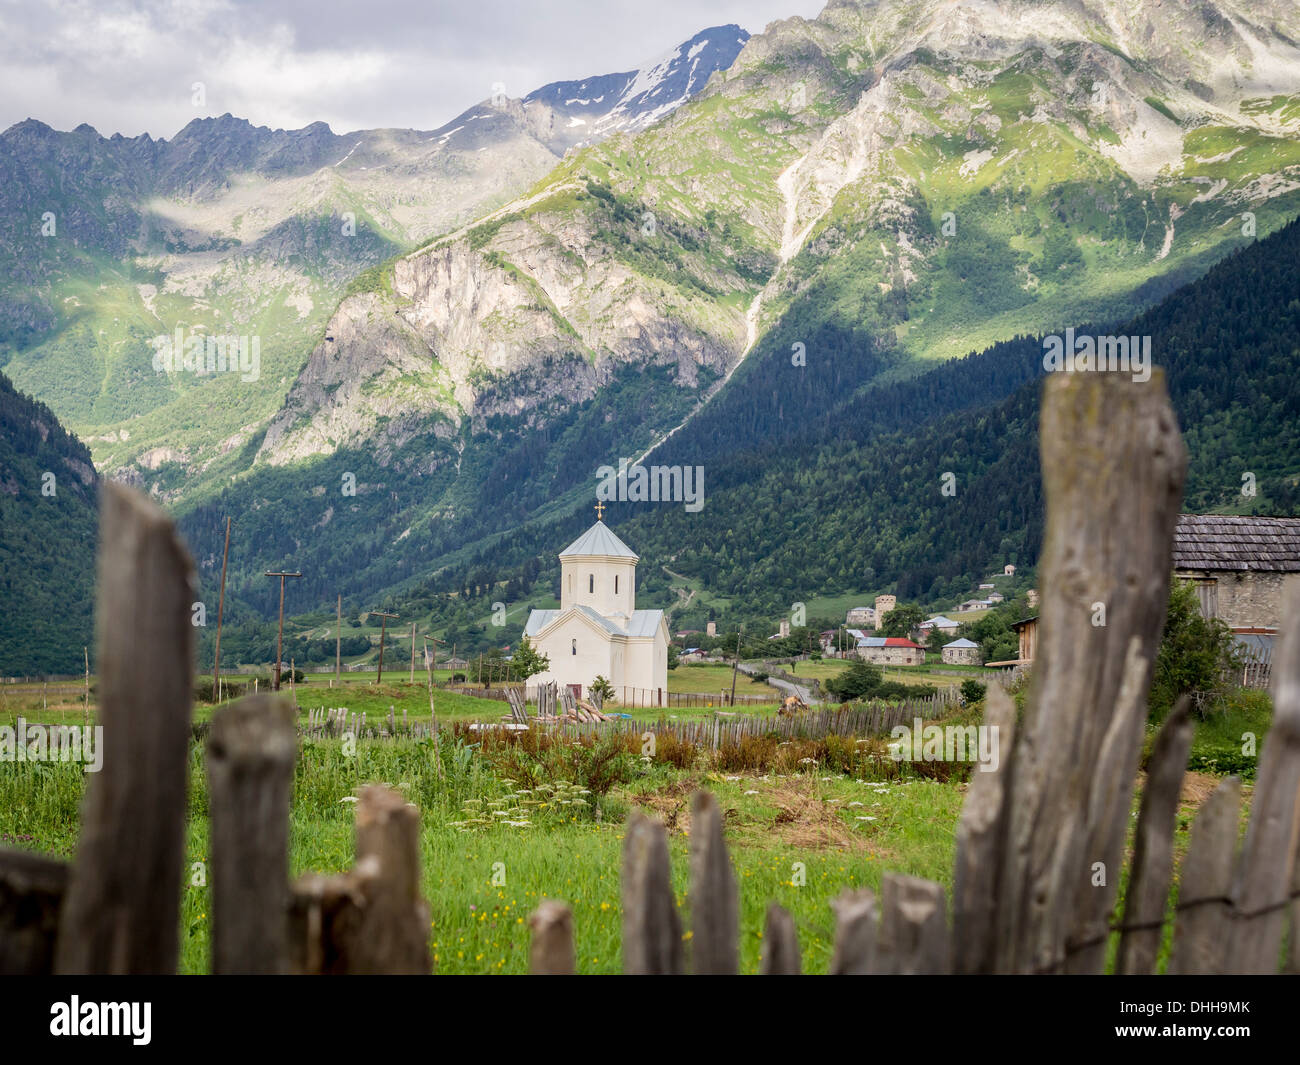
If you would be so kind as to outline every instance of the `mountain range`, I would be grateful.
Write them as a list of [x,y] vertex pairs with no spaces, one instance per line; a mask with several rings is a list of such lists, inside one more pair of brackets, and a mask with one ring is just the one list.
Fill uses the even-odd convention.
[[[437,131],[260,131],[229,117],[196,121],[170,142],[100,138],[86,127],[64,135],[24,122],[0,137],[0,358],[17,386],[45,402],[90,446],[97,470],[139,485],[176,511],[210,591],[227,513],[238,529],[231,584],[235,616],[266,611],[265,568],[302,568],[301,604],[405,598],[443,627],[501,579],[520,598],[543,593],[554,544],[593,496],[597,468],[634,457],[704,464],[709,501],[701,516],[670,507],[618,512],[668,565],[647,587],[737,612],[838,589],[943,592],[1001,554],[1033,555],[1032,492],[986,528],[941,528],[919,498],[871,495],[870,513],[839,491],[807,499],[794,490],[819,470],[854,471],[860,489],[889,461],[878,447],[926,448],[911,431],[1024,388],[1040,334],[1130,321],[1300,212],[1300,15],[1282,2],[835,0],[815,19],[785,19],[748,38],[738,27],[713,27],[639,70],[549,85],[519,100],[488,100]],[[158,340],[180,334],[261,339],[258,375],[157,370]],[[899,562],[922,533],[956,538],[921,569]],[[1285,506],[1300,454],[1271,455],[1275,506]],[[827,555],[865,523],[898,541]],[[1232,401],[1216,398],[1206,446],[1230,439]],[[39,235],[48,210],[59,235]],[[1235,505],[1206,488],[1206,504]],[[818,543],[816,567],[799,548]]]

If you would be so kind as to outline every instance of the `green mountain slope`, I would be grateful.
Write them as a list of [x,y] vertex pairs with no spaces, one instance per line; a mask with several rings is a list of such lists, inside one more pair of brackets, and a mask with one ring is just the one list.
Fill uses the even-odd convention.
[[91,645],[97,494],[97,484],[88,449],[62,427],[48,408],[15,390],[8,378],[0,373],[0,603],[0,676],[79,672],[83,663],[83,648]]
[[[726,73],[656,126],[576,152],[519,199],[366,275],[342,303],[264,431],[241,437],[216,480],[180,458],[162,460],[146,479],[176,501],[209,557],[226,509],[254,522],[240,581],[291,554],[306,560],[323,592],[390,588],[463,560],[594,485],[594,473],[702,420],[720,433],[717,445],[748,451],[784,416],[783,436],[824,415],[824,404],[1003,339],[1134,314],[1300,211],[1300,27],[1292,4],[1212,3],[1160,12],[1103,1],[973,6],[886,0],[831,4],[817,20],[789,19],[752,38]],[[750,373],[768,359],[786,363],[786,375]],[[268,508],[282,501],[297,520],[276,524]],[[340,495],[346,473],[365,486],[355,498]]]
[[[1025,573],[1035,563],[1042,533],[1037,426],[1044,346],[1040,337],[1018,337],[896,383],[882,380],[856,391],[843,386],[850,367],[866,352],[859,338],[822,331],[817,349],[833,356],[809,366],[800,389],[787,387],[789,360],[780,347],[756,355],[737,375],[737,383],[646,461],[705,467],[705,506],[694,514],[679,503],[614,503],[605,517],[646,561],[638,575],[638,601],[675,606],[674,626],[702,628],[704,620],[765,620],[787,615],[794,603],[889,592],[942,607],[969,596],[974,583],[1011,560]],[[1079,325],[1079,334],[1149,336],[1156,365],[1162,367],[1191,457],[1185,500],[1187,510],[1300,514],[1300,346],[1300,221],[1230,257],[1147,312],[1115,327]],[[589,479],[553,508],[497,537],[480,532],[458,546],[436,522],[421,531],[432,575],[408,579],[380,598],[348,597],[349,614],[381,602],[471,651],[514,641],[527,607],[551,599],[559,574],[555,553],[591,522]],[[268,581],[248,588],[237,623],[265,642],[264,620],[273,609]],[[319,570],[305,579],[299,604],[327,600]],[[531,481],[501,480],[498,505],[509,510],[511,491]],[[510,624],[498,629],[489,622],[495,601],[506,604]],[[269,519],[256,519],[245,539],[274,534]],[[1242,496],[1243,473],[1254,474],[1256,495]],[[955,497],[942,493],[946,473],[954,475]],[[300,545],[321,552],[323,542],[305,538]],[[304,617],[307,632],[323,620]],[[370,539],[361,548],[383,550]]]

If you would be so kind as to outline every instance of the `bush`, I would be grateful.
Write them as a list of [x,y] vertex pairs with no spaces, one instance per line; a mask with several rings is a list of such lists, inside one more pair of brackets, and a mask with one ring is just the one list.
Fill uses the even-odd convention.
[[878,666],[857,659],[844,671],[826,681],[826,690],[841,702],[845,702],[866,697],[875,693],[882,683],[883,673]]
[[1225,691],[1224,679],[1229,672],[1240,668],[1240,657],[1230,628],[1219,619],[1207,619],[1201,614],[1198,597],[1191,582],[1175,580],[1171,583],[1166,620],[1154,668],[1148,704],[1151,720],[1162,720],[1181,694],[1199,692],[1220,695]]
[[962,682],[960,686],[960,693],[964,701],[968,703],[976,702],[984,699],[987,691],[987,686],[983,683],[969,679]]

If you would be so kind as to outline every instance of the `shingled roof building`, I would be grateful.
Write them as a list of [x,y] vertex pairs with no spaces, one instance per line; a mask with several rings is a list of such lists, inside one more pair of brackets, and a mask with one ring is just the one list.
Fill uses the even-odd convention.
[[1287,574],[1300,573],[1300,518],[1203,515],[1186,515],[1179,517],[1172,546],[1175,576],[1195,581],[1204,616],[1219,618],[1240,634],[1277,632],[1280,622],[1282,584]]

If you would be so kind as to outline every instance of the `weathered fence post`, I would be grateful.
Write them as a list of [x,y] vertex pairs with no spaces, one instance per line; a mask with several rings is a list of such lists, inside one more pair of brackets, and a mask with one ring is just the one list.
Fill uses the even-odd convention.
[[877,912],[874,894],[870,889],[847,889],[831,903],[835,916],[835,934],[832,959],[829,971],[831,975],[863,975],[878,972],[878,931]]
[[0,853],[0,976],[25,975],[47,975],[52,973],[60,907],[65,894],[70,868],[65,862],[22,851],[2,849]]
[[[1284,585],[1281,610],[1286,626],[1273,667],[1274,716],[1261,752],[1251,809],[1233,892],[1235,918],[1233,928],[1230,972],[1272,973],[1277,971],[1278,953],[1287,916],[1287,900],[1296,874],[1298,798],[1300,791],[1300,577],[1291,576]],[[1300,928],[1292,927],[1291,958],[1296,959]]]
[[1189,713],[1191,699],[1185,695],[1180,698],[1161,728],[1152,753],[1137,826],[1134,854],[1125,899],[1122,934],[1116,967],[1117,973],[1134,975],[1150,973],[1154,970],[1162,938],[1164,915],[1173,871],[1173,838],[1181,788],[1193,735],[1193,728]]
[[1240,778],[1230,777],[1223,780],[1197,813],[1181,871],[1173,942],[1167,971],[1171,974],[1213,974],[1227,971],[1225,948],[1231,937],[1231,904],[1232,878],[1236,866],[1241,796]]
[[1000,839],[998,835],[1015,737],[1016,709],[1011,696],[997,684],[987,688],[985,708],[985,726],[996,731],[998,765],[996,770],[985,772],[979,767],[972,772],[956,835],[953,887],[953,966],[956,973],[986,972],[992,969],[996,947],[994,921],[997,905],[997,877]]
[[764,975],[801,975],[801,961],[796,928],[793,919],[787,911],[776,903],[770,903],[767,911],[759,972]]
[[634,811],[629,815],[624,844],[622,885],[623,901],[623,961],[625,973],[636,975],[677,975],[683,972],[682,930],[671,885],[670,865],[665,829],[661,823]]
[[1146,716],[1146,697],[1167,603],[1173,529],[1179,512],[1186,457],[1159,368],[1145,384],[1111,372],[1050,374],[1044,383],[1040,438],[1047,523],[1040,563],[1042,636],[1034,667],[1030,705],[1012,764],[1005,809],[1005,842],[997,890],[997,968],[1011,972],[1069,970],[1099,973],[1105,961],[1109,916],[1119,883],[1125,835]]
[[373,785],[362,788],[356,816],[356,863],[351,871],[331,877],[309,875],[298,880],[292,891],[290,929],[291,966],[295,972],[337,974],[428,974],[432,969],[428,946],[429,912],[419,893],[418,811],[398,793],[384,786]]
[[737,884],[723,834],[723,816],[716,798],[709,792],[697,791],[692,799],[692,815],[690,835],[690,894],[692,971],[697,974],[737,975],[739,969],[739,905]]
[[882,880],[881,900],[880,953],[887,972],[902,975],[927,974],[944,974],[952,971],[944,890],[940,885],[924,879],[896,874],[885,874]]
[[543,900],[529,917],[529,925],[532,931],[532,939],[530,949],[530,973],[537,975],[574,975],[576,971],[572,913],[567,904],[554,900]]
[[171,973],[176,970],[191,725],[193,644],[192,605],[196,597],[191,560],[164,512],[132,490],[110,481],[102,485],[97,605],[98,655],[103,767],[89,782],[83,809],[81,835],[60,922],[55,967],[61,974]]
[[208,742],[208,765],[212,882],[212,967],[215,974],[239,973],[278,974],[287,969],[287,929],[289,894],[288,819],[296,746],[293,706],[287,700],[270,694],[247,697],[216,709]]

